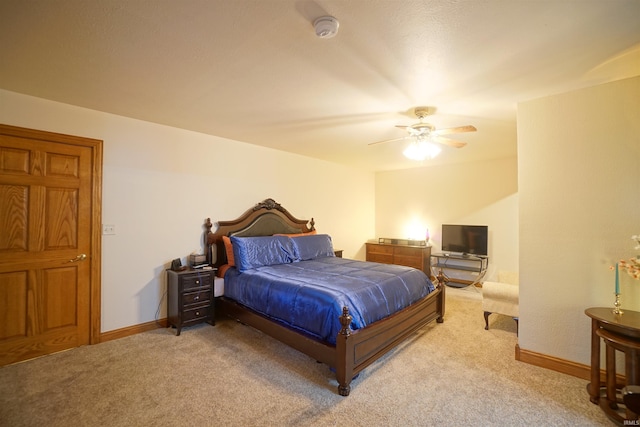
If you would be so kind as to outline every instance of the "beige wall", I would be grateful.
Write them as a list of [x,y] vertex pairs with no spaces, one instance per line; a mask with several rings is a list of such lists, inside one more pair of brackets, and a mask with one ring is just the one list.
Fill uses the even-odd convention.
[[[583,312],[586,308],[595,306],[612,307],[614,299],[614,273],[607,268],[617,260],[637,255],[629,236],[640,233],[640,76],[568,93],[521,103],[518,107],[518,128],[520,223],[520,327],[519,344],[523,349],[589,365],[590,343],[590,322]],[[622,308],[640,311],[640,283],[621,274]]]
[[[414,228],[421,230],[428,228],[434,253],[441,250],[441,227],[442,223],[487,225],[489,229],[489,268],[485,279],[494,279],[498,270],[518,271],[518,200],[517,161],[516,157],[489,161],[430,167],[376,173],[375,197],[376,203],[375,220],[375,237],[424,238],[423,230],[414,236],[410,236]],[[449,275],[472,281],[476,278],[452,270]]]
[[208,216],[212,221],[234,219],[258,202],[270,196],[299,218],[314,218],[319,232],[331,234],[336,249],[343,249],[345,257],[363,257],[362,243],[374,233],[374,174],[356,171],[334,164],[238,142],[76,107],[0,90],[0,123],[104,140],[103,223],[116,225],[116,235],[103,236],[102,331],[109,331],[166,317],[164,270],[172,259],[180,257],[184,264],[187,254],[202,251],[203,223]]

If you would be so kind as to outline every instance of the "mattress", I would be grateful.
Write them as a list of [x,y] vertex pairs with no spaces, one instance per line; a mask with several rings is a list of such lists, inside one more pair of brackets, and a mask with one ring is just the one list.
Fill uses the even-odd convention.
[[334,344],[341,326],[339,320],[343,307],[347,307],[352,318],[351,329],[357,330],[393,314],[424,298],[436,288],[424,272],[410,267],[345,259],[331,256],[326,256],[309,260],[263,266],[242,271],[231,267],[224,276],[225,296],[253,310],[321,340]]

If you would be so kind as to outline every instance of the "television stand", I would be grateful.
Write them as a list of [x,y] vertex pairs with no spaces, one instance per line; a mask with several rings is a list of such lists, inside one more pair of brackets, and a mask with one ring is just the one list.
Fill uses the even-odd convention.
[[451,253],[437,253],[431,255],[431,267],[433,276],[437,276],[441,269],[446,275],[446,270],[460,271],[473,274],[477,273],[475,280],[467,280],[459,278],[449,278],[450,282],[460,283],[464,286],[475,285],[481,281],[486,273],[489,261],[488,257],[469,254]]

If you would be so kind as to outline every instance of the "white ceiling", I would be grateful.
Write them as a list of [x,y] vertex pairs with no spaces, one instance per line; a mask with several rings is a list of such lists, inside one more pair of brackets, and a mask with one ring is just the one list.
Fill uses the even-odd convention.
[[[311,0],[1,0],[0,5],[0,88],[61,102],[287,151],[369,170],[384,170],[515,156],[516,152],[516,104],[523,101],[640,74],[640,1],[636,0]],[[455,139],[469,143],[462,149],[446,147],[437,159],[414,163],[401,155],[406,141],[368,146],[372,142],[404,136],[395,125],[416,123],[411,108],[422,105],[438,107],[437,113],[428,119],[437,129],[472,124],[479,131],[455,135]],[[336,38],[316,38],[312,22],[319,16],[334,15],[341,24]]]

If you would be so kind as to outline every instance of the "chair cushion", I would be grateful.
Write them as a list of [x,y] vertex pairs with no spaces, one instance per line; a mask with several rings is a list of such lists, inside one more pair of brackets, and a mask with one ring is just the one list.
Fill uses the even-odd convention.
[[488,312],[501,314],[513,317],[519,317],[519,286],[515,284],[484,281],[482,288],[482,293],[483,297],[482,304],[483,310]]

